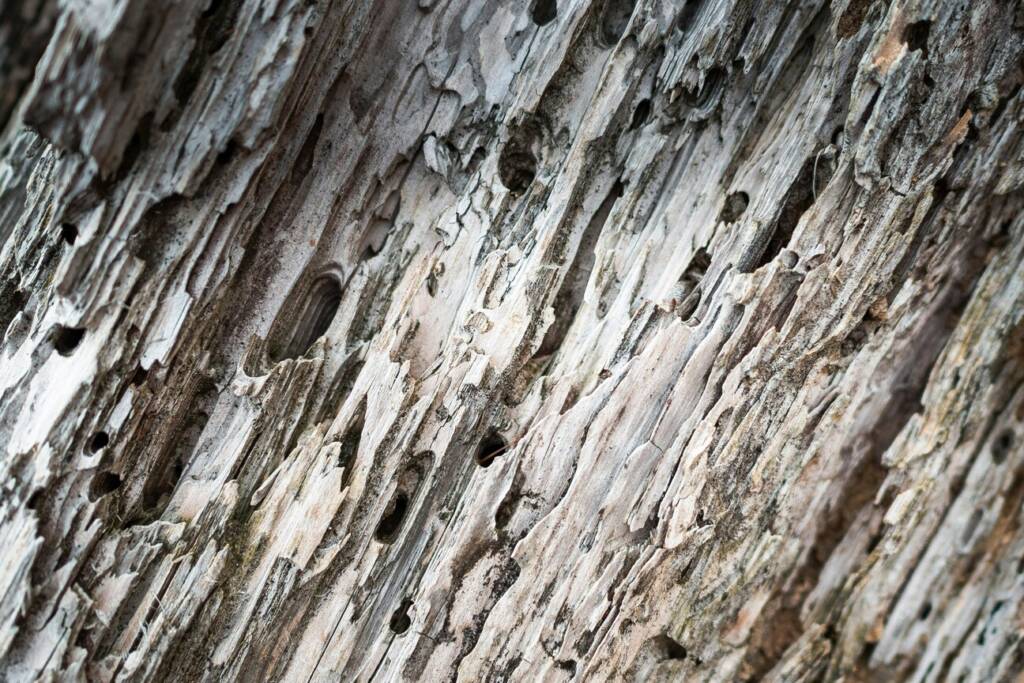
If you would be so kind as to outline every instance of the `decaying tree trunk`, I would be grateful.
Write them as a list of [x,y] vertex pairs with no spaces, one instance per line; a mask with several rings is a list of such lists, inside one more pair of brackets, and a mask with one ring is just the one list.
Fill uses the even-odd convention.
[[7,0],[0,11],[0,332],[0,545],[0,679],[9,680],[559,681],[563,680],[1006,681],[1024,669],[1024,238],[1024,8],[1005,0],[418,0]]

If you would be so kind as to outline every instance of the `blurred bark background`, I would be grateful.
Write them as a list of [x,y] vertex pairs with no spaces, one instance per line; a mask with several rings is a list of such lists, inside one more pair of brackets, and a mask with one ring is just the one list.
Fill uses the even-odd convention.
[[1024,270],[1023,7],[1004,0],[405,0],[7,0],[0,9],[0,670],[3,680],[1003,681],[1021,672],[1024,575]]

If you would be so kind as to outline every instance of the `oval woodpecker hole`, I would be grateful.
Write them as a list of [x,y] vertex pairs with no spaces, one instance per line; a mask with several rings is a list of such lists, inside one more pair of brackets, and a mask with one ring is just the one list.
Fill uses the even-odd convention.
[[144,510],[148,513],[158,512],[166,506],[173,494],[184,472],[184,464],[181,459],[175,458],[156,469],[147,480],[143,487],[142,503]]
[[148,371],[140,365],[136,365],[136,368],[132,375],[130,382],[131,385],[137,387],[144,385],[148,377]]
[[909,51],[920,51],[924,59],[928,59],[928,42],[930,31],[930,21],[923,20],[906,25],[903,37]]

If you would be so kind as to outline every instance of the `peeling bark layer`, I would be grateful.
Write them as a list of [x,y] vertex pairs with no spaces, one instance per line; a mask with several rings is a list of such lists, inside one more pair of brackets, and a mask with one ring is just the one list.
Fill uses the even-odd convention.
[[179,2],[14,0],[0,9],[0,333],[0,545],[0,676],[7,680],[776,680],[1009,681],[1023,669],[1024,461],[1024,137],[1024,8],[996,0],[587,0],[370,2],[366,0],[184,0]]

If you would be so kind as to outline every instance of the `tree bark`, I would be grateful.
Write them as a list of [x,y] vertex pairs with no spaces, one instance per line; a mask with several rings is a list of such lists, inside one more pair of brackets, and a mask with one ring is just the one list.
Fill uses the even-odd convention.
[[0,676],[5,680],[1012,681],[1024,668],[1024,448],[1024,94],[1024,8],[1001,0],[587,0],[371,2],[367,0],[13,0],[0,9],[0,333],[0,545]]

